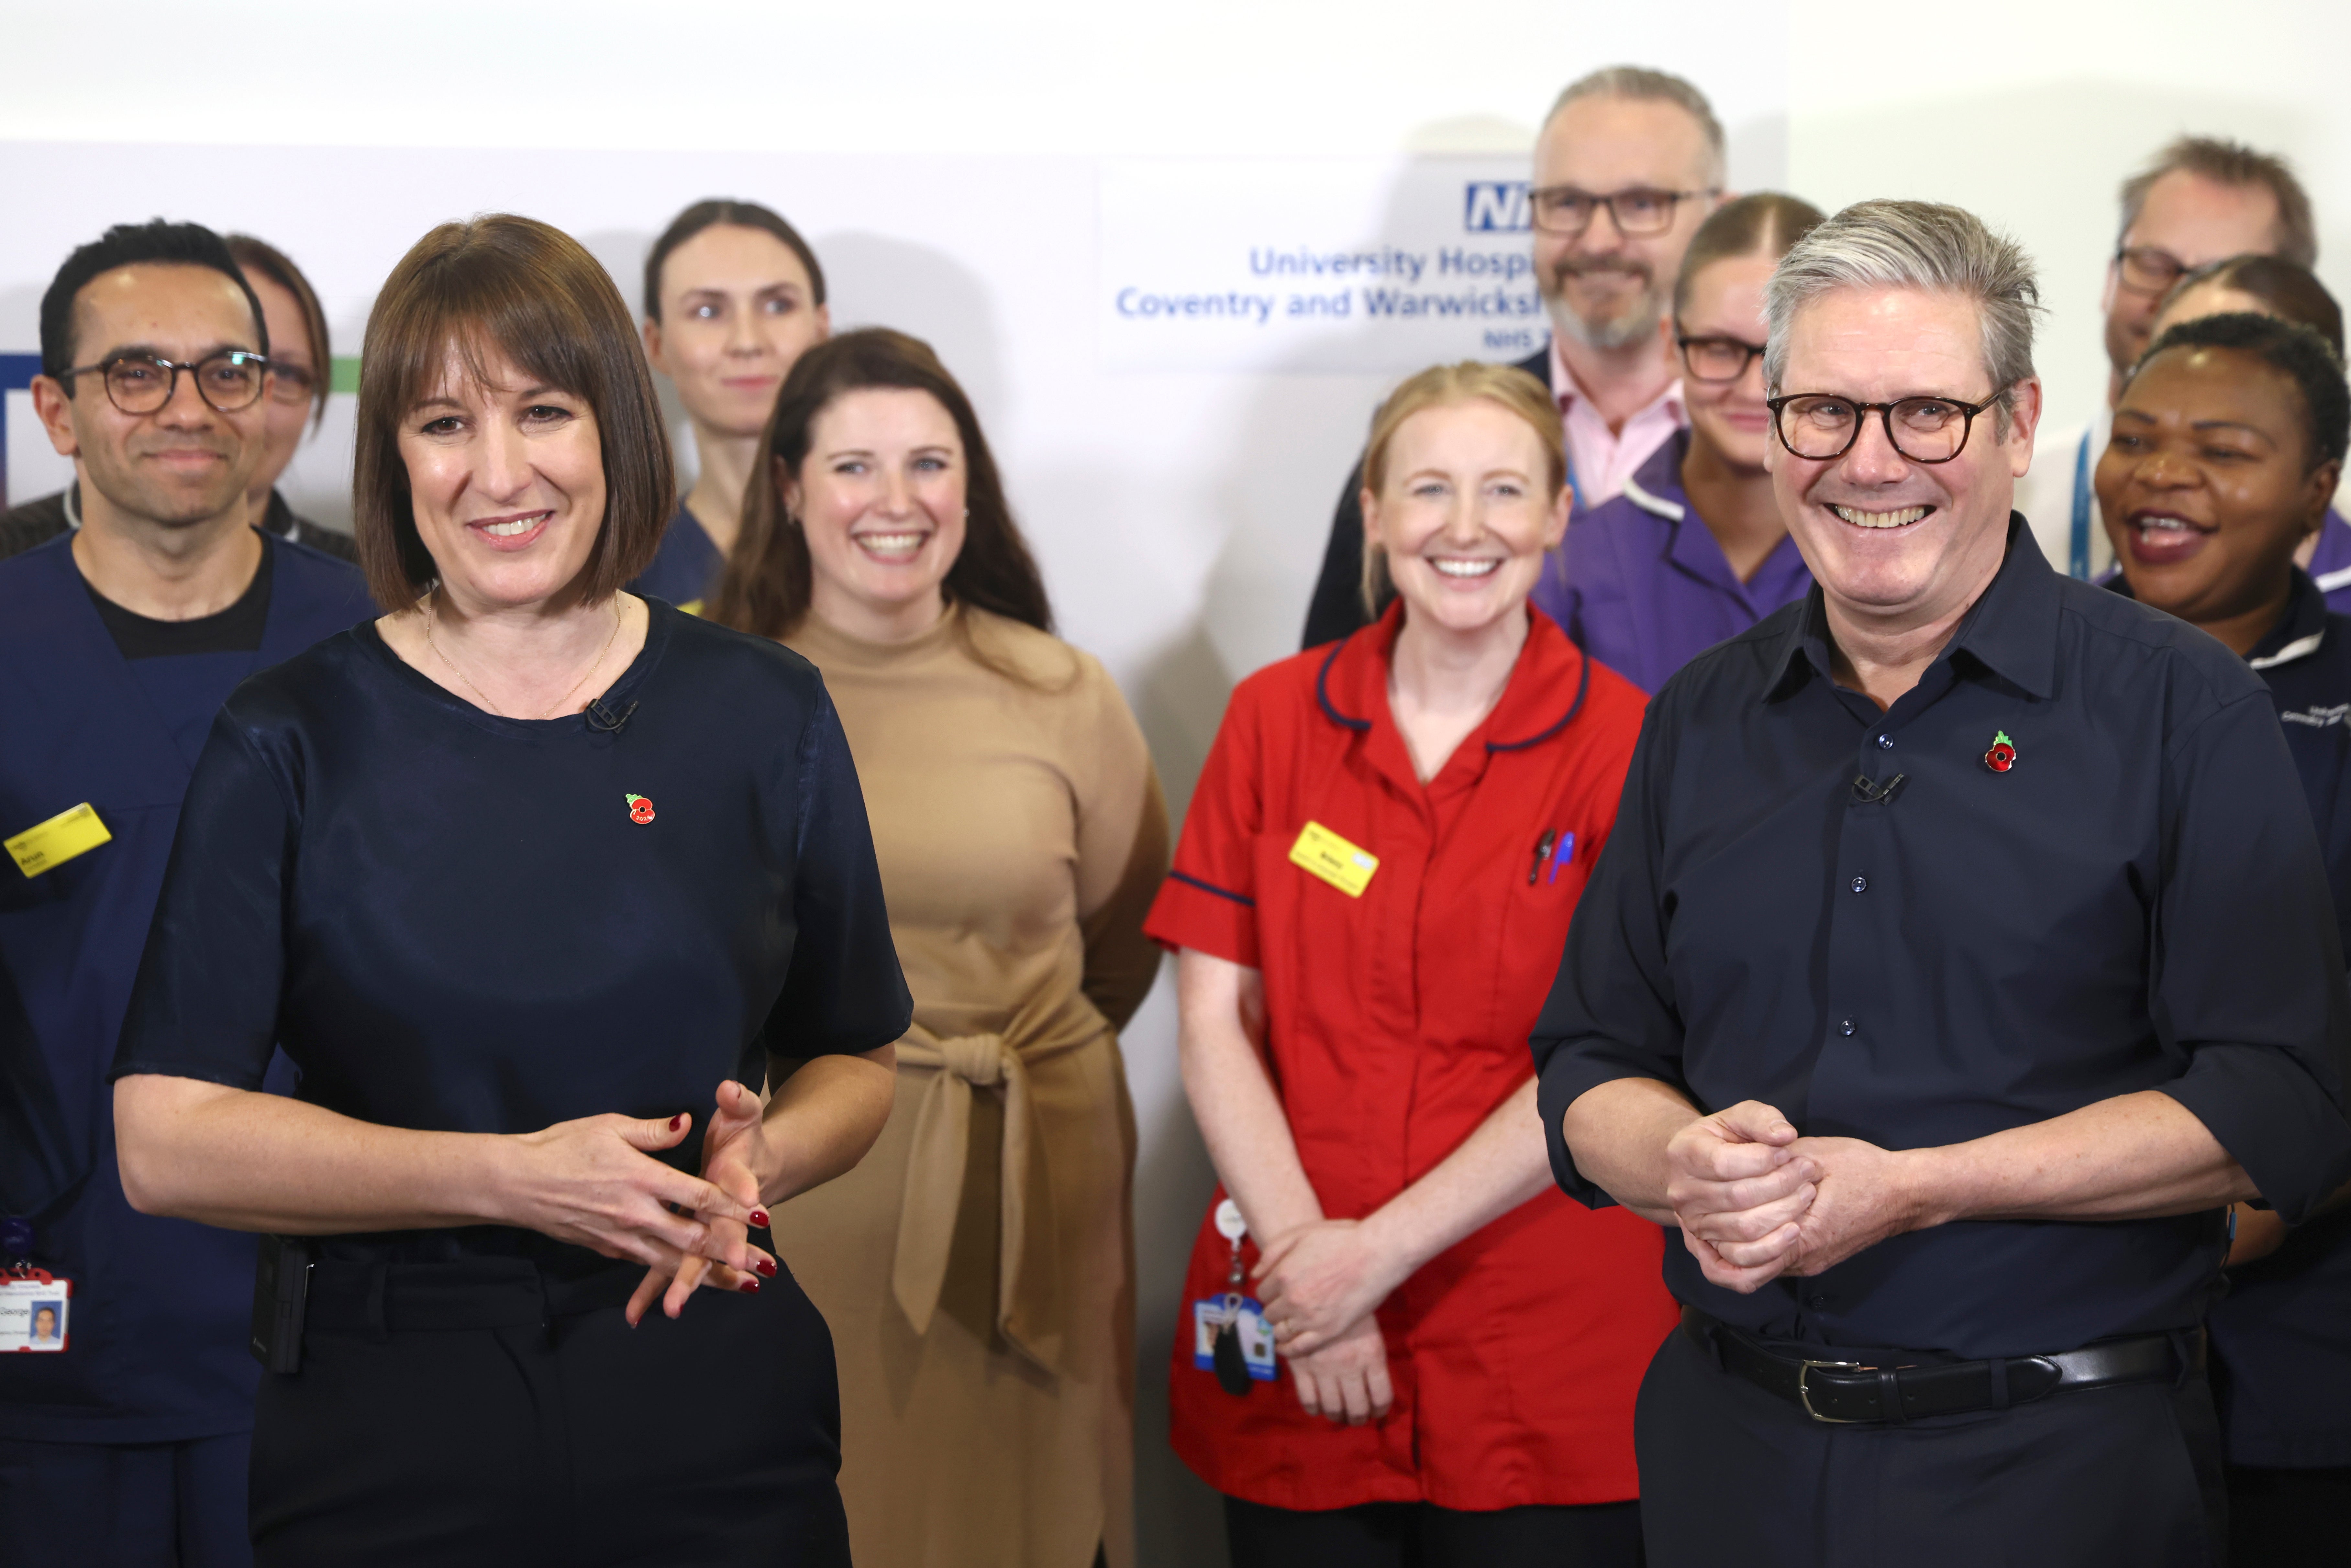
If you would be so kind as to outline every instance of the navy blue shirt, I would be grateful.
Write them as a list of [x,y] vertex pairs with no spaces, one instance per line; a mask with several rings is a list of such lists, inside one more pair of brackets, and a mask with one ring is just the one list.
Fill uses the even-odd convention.
[[[2208,1322],[2223,1374],[2218,1384],[2228,1458],[2240,1465],[2290,1468],[2351,1467],[2351,1208],[2346,1207],[2294,1228],[2272,1256],[2230,1271],[2230,1291]],[[2328,601],[2307,573],[2294,571],[2293,596],[2280,623],[2249,655],[2248,663],[2267,683],[2312,810],[2341,929],[2351,930],[2351,617],[2329,612]]]
[[[488,715],[406,665],[367,623],[238,688],[215,723],[194,776],[113,1069],[257,1088],[275,1041],[301,1070],[300,1098],[365,1122],[403,1128],[514,1134],[593,1114],[695,1115],[694,1135],[664,1158],[692,1170],[722,1080],[763,1083],[768,1059],[871,1051],[897,1040],[911,1020],[859,786],[840,725],[816,670],[795,653],[653,603],[643,651],[589,715],[531,722]],[[625,1267],[529,1230],[484,1226],[330,1238],[327,1255],[363,1260],[444,1260],[468,1255],[528,1256],[567,1276]]]
[[654,560],[629,587],[632,592],[663,601],[698,615],[716,589],[726,561],[692,511],[682,502],[665,529]]
[[[2351,1002],[2309,812],[2264,686],[2241,659],[2182,622],[2053,571],[2013,514],[2005,561],[1940,655],[1889,711],[1835,684],[1820,590],[1686,665],[1651,704],[1612,837],[1577,910],[1556,984],[1532,1035],[1545,1134],[1560,1184],[1587,1204],[1611,1201],[1574,1166],[1560,1134],[1562,1111],[1589,1088],[1628,1076],[1668,1082],[1708,1113],[1750,1098],[1778,1106],[1804,1134],[1854,1136],[1891,1149],[1944,1145],[2042,1121],[2127,1092],[2158,1089],[2198,1116],[2288,1220],[2298,1220],[2351,1174],[2351,1130],[2341,1107]],[[1666,1282],[1677,1297],[1742,1329],[1784,1339],[1987,1356],[2049,1352],[2198,1322],[2220,1287],[2226,1209],[2125,1222],[1961,1222],[1896,1236],[1812,1279],[1782,1278],[1746,1296],[1707,1282],[1684,1246],[1666,1248]],[[2014,750],[2005,771],[1986,758],[2002,735]]]
[[[74,1281],[68,1352],[0,1358],[0,1438],[125,1443],[172,1441],[249,1428],[256,1369],[246,1347],[255,1270],[251,1237],[131,1211],[119,1185],[107,1073],[193,768],[214,715],[237,683],[373,613],[359,572],[305,547],[264,536],[262,564],[246,597],[219,616],[162,627],[96,601],[75,566],[67,535],[0,562],[0,664],[15,673],[6,690],[7,744],[0,747],[0,835],[12,835],[87,800],[112,840],[32,879],[0,862],[0,1091],[23,1125],[0,1113],[0,1206],[34,1220],[36,1262]],[[242,969],[251,954],[224,956]]]

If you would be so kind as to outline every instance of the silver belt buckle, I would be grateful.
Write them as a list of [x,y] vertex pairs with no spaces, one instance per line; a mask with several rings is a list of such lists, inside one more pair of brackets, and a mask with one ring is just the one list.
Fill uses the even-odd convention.
[[1806,1360],[1800,1364],[1799,1385],[1800,1405],[1809,1418],[1823,1424],[1869,1424],[1865,1419],[1828,1416],[1815,1409],[1810,1398],[1807,1378],[1811,1370],[1817,1368],[1859,1369],[1863,1364],[1848,1361],[1826,1361]]

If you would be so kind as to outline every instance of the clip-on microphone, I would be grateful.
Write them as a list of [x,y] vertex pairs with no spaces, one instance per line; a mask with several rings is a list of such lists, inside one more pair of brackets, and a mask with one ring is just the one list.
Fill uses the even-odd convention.
[[591,731],[616,734],[622,730],[633,714],[638,705],[635,701],[631,701],[616,712],[604,706],[600,699],[592,699],[586,708],[587,725]]
[[1881,785],[1872,780],[1865,775],[1857,775],[1851,787],[1852,801],[1857,804],[1890,802],[1906,780],[1907,774],[1897,773]]

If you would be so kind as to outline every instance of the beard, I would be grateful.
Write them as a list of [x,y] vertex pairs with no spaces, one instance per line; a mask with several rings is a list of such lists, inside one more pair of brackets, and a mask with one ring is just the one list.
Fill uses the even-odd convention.
[[[1656,335],[1666,308],[1665,292],[1657,286],[1653,269],[1642,262],[1620,257],[1570,258],[1556,267],[1542,295],[1554,331],[1571,340],[1598,350],[1619,350]],[[1567,293],[1571,279],[1603,272],[1631,276],[1640,283],[1637,292],[1589,313],[1578,310]]]
[[175,482],[159,476],[138,460],[148,449],[142,437],[120,446],[99,440],[84,443],[80,456],[85,478],[120,510],[166,528],[186,528],[209,521],[243,498],[260,455],[257,442],[244,449],[235,441],[214,437],[172,441],[165,445],[211,452],[225,460],[208,475]]

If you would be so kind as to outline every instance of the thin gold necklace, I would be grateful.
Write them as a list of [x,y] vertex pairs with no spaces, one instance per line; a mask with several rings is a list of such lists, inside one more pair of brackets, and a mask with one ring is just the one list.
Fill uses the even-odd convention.
[[[434,642],[433,631],[436,617],[437,588],[426,601],[424,631],[425,642],[436,657],[479,701],[484,709],[500,716],[507,716],[465,674]],[[604,644],[587,670],[559,701],[553,712],[540,716],[544,718],[562,717],[569,712],[570,700],[601,666],[617,637],[622,620],[619,598],[614,596],[614,625]]]

